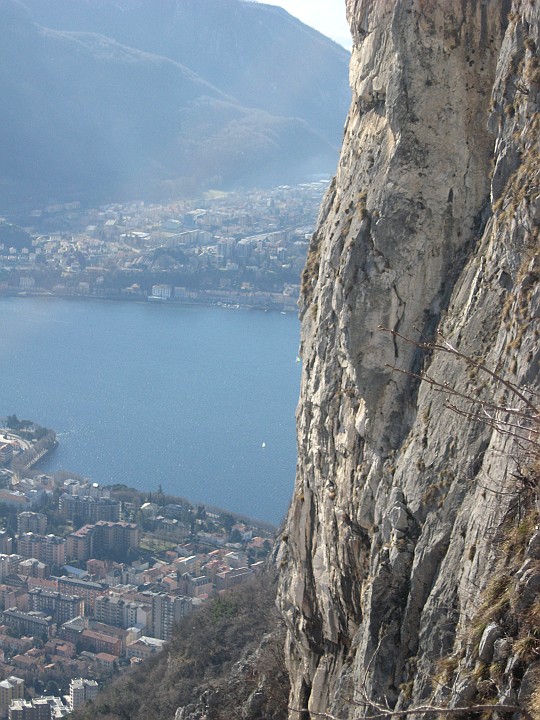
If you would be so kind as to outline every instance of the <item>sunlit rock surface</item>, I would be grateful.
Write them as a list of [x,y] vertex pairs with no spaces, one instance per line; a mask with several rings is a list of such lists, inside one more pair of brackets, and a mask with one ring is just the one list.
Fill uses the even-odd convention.
[[[301,301],[303,377],[298,416],[299,457],[296,487],[280,548],[281,579],[280,606],[287,622],[292,718],[301,708],[345,718],[362,716],[368,700],[392,708],[414,707],[425,700],[455,705],[481,701],[516,702],[526,661],[511,649],[500,647],[501,633],[495,628],[481,640],[484,658],[500,650],[501,675],[495,683],[488,665],[475,672],[478,660],[478,610],[499,567],[504,520],[515,519],[520,487],[515,463],[531,463],[530,455],[517,449],[510,436],[467,417],[470,396],[521,406],[521,401],[490,376],[445,352],[423,354],[416,346],[379,329],[382,325],[411,340],[444,338],[518,386],[538,386],[538,223],[539,219],[538,98],[540,75],[537,56],[540,7],[532,2],[346,0],[355,45],[350,74],[353,95],[338,172],[323,205],[304,275]],[[464,396],[449,397],[415,375],[425,370],[436,383],[446,383]],[[454,658],[444,683],[436,681],[439,659]],[[520,672],[503,668],[514,656]]]

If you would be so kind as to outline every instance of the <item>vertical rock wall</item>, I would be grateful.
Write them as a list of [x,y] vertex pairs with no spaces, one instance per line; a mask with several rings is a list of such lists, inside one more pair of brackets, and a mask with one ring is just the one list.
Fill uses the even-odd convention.
[[[343,718],[361,715],[367,699],[394,707],[409,707],[431,696],[456,704],[477,696],[482,673],[464,683],[459,668],[472,672],[477,658],[470,649],[470,635],[483,594],[497,563],[497,534],[517,505],[516,462],[529,462],[506,435],[464,416],[470,406],[459,396],[451,409],[444,395],[416,377],[420,371],[464,394],[502,402],[519,402],[491,377],[445,353],[423,354],[417,347],[378,329],[381,325],[410,338],[435,338],[437,330],[466,353],[476,356],[513,383],[538,385],[539,260],[538,67],[537,51],[540,11],[534,1],[464,0],[346,0],[355,47],[350,67],[353,95],[338,172],[323,205],[304,274],[301,300],[303,377],[298,417],[298,467],[296,488],[280,547],[281,582],[280,605],[288,626],[288,655],[292,681],[291,708],[334,713]],[[458,659],[444,692],[433,679],[436,660],[451,655]]]

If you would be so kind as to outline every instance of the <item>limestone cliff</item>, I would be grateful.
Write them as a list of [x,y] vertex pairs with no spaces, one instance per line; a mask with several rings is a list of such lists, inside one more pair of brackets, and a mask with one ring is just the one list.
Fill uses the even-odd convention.
[[[290,708],[332,713],[343,718],[363,715],[370,701],[393,708],[415,707],[424,700],[453,705],[484,702],[515,703],[532,689],[530,663],[540,651],[532,622],[540,581],[535,541],[527,546],[536,524],[530,448],[519,449],[509,433],[470,418],[470,396],[495,404],[516,403],[529,415],[532,411],[491,376],[445,352],[422,353],[417,346],[378,329],[382,325],[409,339],[444,337],[461,351],[480,360],[511,384],[538,387],[540,289],[538,246],[540,166],[538,162],[540,73],[537,56],[540,4],[526,0],[346,0],[354,44],[350,75],[353,95],[338,172],[323,205],[304,275],[301,301],[303,377],[298,417],[298,467],[296,488],[280,547],[281,579],[280,604],[288,626],[288,651],[292,688]],[[463,397],[436,392],[433,383],[446,383]],[[418,379],[427,372],[432,382]]]

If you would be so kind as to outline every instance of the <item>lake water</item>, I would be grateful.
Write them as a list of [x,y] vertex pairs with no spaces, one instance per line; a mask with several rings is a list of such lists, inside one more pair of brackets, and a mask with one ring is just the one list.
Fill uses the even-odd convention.
[[299,393],[300,364],[296,361],[299,337],[298,319],[292,315],[210,307],[171,306],[160,304],[65,300],[57,298],[0,298],[0,417],[13,413],[58,431],[60,446],[39,468],[45,472],[63,468],[103,484],[122,483],[140,489],[156,490],[161,483],[163,491],[278,524],[284,516],[293,490],[296,457],[294,412]]

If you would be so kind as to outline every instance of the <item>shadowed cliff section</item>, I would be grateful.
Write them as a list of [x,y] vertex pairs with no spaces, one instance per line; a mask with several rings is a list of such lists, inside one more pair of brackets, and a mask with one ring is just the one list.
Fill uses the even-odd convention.
[[[207,187],[239,187],[298,181],[313,173],[334,171],[339,140],[336,130],[346,113],[347,100],[340,91],[332,92],[334,125],[331,132],[314,118],[309,122],[299,113],[283,114],[288,102],[270,111],[231,94],[232,75],[220,87],[217,71],[206,78],[186,65],[196,44],[198,63],[210,48],[213,65],[225,64],[231,47],[237,47],[238,64],[250,66],[250,82],[260,90],[268,85],[276,95],[292,98],[301,93],[294,78],[287,86],[274,82],[274,76],[252,63],[252,55],[234,39],[234,11],[226,23],[213,7],[183,5],[182,27],[220,27],[221,41],[212,44],[190,31],[187,52],[169,56],[162,52],[157,39],[164,25],[174,27],[173,18],[158,12],[168,4],[151,5],[156,23],[145,22],[144,8],[123,8],[126,28],[140,28],[134,47],[122,43],[82,23],[72,32],[48,28],[37,22],[30,9],[17,0],[0,0],[0,89],[3,99],[3,119],[0,133],[2,212],[18,204],[32,207],[44,202],[79,200],[93,202],[137,197],[160,199],[198,192]],[[295,34],[304,39],[305,27],[296,22],[291,33],[287,22],[265,24],[258,15],[243,22],[241,32],[251,37],[261,34],[259,56],[272,63],[269,48],[278,54],[284,41],[295,46]],[[323,63],[335,88],[346,81],[347,53],[329,41]],[[314,55],[323,41],[317,33],[306,33]],[[88,5],[89,16],[99,18],[100,3]],[[183,47],[186,38],[169,38],[170,47]],[[293,59],[285,54],[280,60],[280,67],[294,66]],[[301,92],[319,95],[307,81]],[[106,16],[103,26],[114,28],[116,24]],[[236,1],[228,3],[233,11],[241,4]]]
[[[536,552],[528,546],[535,528],[538,475],[530,470],[535,453],[515,445],[512,435],[469,418],[466,398],[476,394],[484,402],[521,403],[491,377],[444,353],[422,353],[415,345],[379,330],[381,325],[412,339],[435,339],[439,330],[448,341],[518,386],[538,390],[539,333],[538,246],[539,207],[538,162],[539,83],[538,44],[540,9],[529,0],[503,3],[348,0],[348,15],[355,43],[351,63],[353,95],[337,177],[324,202],[304,273],[301,303],[303,375],[298,418],[298,467],[296,487],[280,550],[281,574],[280,604],[289,630],[288,649],[292,708],[347,718],[415,708],[424,703],[458,707],[476,704],[526,704],[531,692],[530,653],[523,652],[523,644],[539,648],[534,635],[527,636],[540,582]],[[480,616],[498,591],[504,595],[505,609],[490,616],[496,627],[489,629]],[[500,558],[502,545],[517,532],[522,539],[513,564]],[[420,376],[425,372],[442,387],[446,383],[458,393],[451,403]],[[526,585],[531,590],[524,609],[516,598]]]

